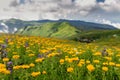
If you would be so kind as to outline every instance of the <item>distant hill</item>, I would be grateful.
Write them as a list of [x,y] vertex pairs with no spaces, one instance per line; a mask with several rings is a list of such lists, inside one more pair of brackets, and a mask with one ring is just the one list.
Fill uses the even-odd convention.
[[84,39],[93,40],[92,42],[96,44],[99,44],[101,46],[116,46],[120,47],[120,30],[103,30],[105,31],[101,30],[95,31],[97,30],[93,31],[90,31],[84,32],[81,34],[75,36],[77,37],[73,38],[78,41],[81,41],[79,40],[83,41]]
[[36,26],[28,26],[21,29],[16,32],[17,34],[28,35],[40,36],[47,37],[52,37],[66,39],[66,38],[69,39],[73,36],[76,35],[81,32],[80,30],[71,25],[67,22],[51,22],[53,23],[49,22],[42,25]]
[[79,34],[78,38],[79,37],[81,37],[82,39],[82,37],[86,38],[90,38],[94,39],[103,38],[111,37],[112,35],[112,37],[116,36],[120,36],[120,30],[95,30],[91,31],[86,31],[81,33],[83,34]]
[[39,26],[43,24],[49,23],[53,24],[54,23],[58,23],[67,22],[72,26],[73,26],[82,31],[88,30],[86,31],[91,30],[107,30],[116,29],[114,26],[103,24],[94,23],[81,21],[77,20],[66,20],[62,19],[58,20],[45,20],[31,21],[25,21],[17,19],[15,19],[11,18],[13,19],[0,20],[0,32],[5,33],[13,33],[20,29],[21,28],[29,26]]
[[[84,32],[86,31],[101,30],[113,30],[117,28],[111,27],[113,26],[99,24],[93,23],[88,23],[88,24],[92,24],[91,25],[87,25],[87,24],[87,22],[71,21],[71,22],[67,20],[51,21],[48,20],[47,22],[45,21],[42,22],[42,24],[35,26],[27,26],[23,28],[22,28],[16,32],[17,34],[28,35],[40,36],[47,37],[52,37],[66,39],[73,39],[77,37],[75,36],[78,36]],[[78,26],[77,26],[78,24],[82,24]],[[76,22],[76,26],[75,24]],[[92,26],[93,24],[93,28]]]
[[105,24],[101,24],[89,22],[82,21],[76,20],[67,20],[61,19],[57,22],[64,22],[65,21],[70,23],[71,25],[76,27],[82,30],[88,30],[86,31],[91,30],[106,30],[117,29],[113,26]]
[[13,19],[0,20],[0,32],[5,33],[13,33],[17,31],[19,29],[23,27],[28,26],[38,25],[39,24],[40,26],[40,23],[39,23],[35,21],[25,21],[17,19],[15,19],[11,18]]

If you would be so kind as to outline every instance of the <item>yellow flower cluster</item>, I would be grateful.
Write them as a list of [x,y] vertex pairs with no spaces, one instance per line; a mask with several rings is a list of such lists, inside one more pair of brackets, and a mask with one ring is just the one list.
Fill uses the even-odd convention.
[[6,74],[10,74],[10,71],[6,69],[6,68],[5,64],[1,64],[0,62],[0,73]]
[[13,57],[11,58],[15,59],[19,59],[20,56],[18,55],[13,55]]
[[88,71],[92,72],[96,69],[95,68],[92,64],[91,64],[87,65],[87,67]]
[[30,63],[29,65],[30,67],[34,67],[36,65],[34,63]]
[[60,64],[62,64],[64,63],[64,59],[60,59],[59,63],[60,61]]
[[5,62],[9,61],[9,58],[3,58],[3,62]]
[[68,67],[70,68],[67,68],[67,72],[73,72],[73,68],[72,67]]
[[33,53],[27,55],[30,57],[36,56],[34,55],[36,54],[31,54]]
[[[13,66],[13,68],[14,70],[17,70],[17,69],[27,69],[31,67],[34,67],[34,64],[30,64],[30,65],[17,65],[17,66]],[[33,65],[31,66],[31,65]]]
[[107,70],[108,72],[108,67],[102,67],[102,70],[106,72]]
[[67,55],[65,58],[65,61],[69,61],[67,62],[72,63],[74,61],[78,61],[80,59],[77,57],[69,58]]
[[113,62],[109,62],[110,67],[111,66],[115,66],[115,63]]
[[58,53],[50,53],[52,54],[48,54],[47,57],[52,57],[58,55],[60,54]]
[[113,59],[110,57],[104,57],[106,60],[111,61]]
[[47,72],[45,71],[43,71],[42,74],[47,74]]
[[92,55],[96,56],[100,56],[102,54],[99,52],[97,52]]
[[41,62],[45,59],[43,58],[38,58],[34,61],[37,62]]
[[40,75],[42,73],[40,72],[33,72],[32,71],[31,76],[36,77]]
[[92,60],[94,61],[92,62],[97,64],[101,62],[98,60]]

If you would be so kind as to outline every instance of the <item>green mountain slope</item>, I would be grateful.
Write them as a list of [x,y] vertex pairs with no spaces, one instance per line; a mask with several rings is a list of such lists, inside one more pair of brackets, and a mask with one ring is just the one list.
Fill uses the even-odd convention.
[[30,35],[39,36],[48,37],[52,37],[66,39],[66,38],[69,39],[73,37],[81,32],[80,30],[74,27],[67,22],[50,22],[49,24],[49,22],[42,25],[38,26],[28,26],[21,29],[16,32],[17,34]]
[[106,38],[107,40],[107,38],[116,37],[120,36],[120,30],[95,30],[93,31],[86,31],[81,33],[83,34],[76,35],[76,38],[84,38],[95,39],[93,40],[97,39],[101,39],[104,38],[102,39]]
[[82,33],[75,36],[75,39],[76,41],[85,42],[85,43],[90,40],[92,43],[98,44],[104,46],[102,45],[109,46],[116,46],[120,47],[120,30],[97,30],[93,31],[89,31],[83,32]]

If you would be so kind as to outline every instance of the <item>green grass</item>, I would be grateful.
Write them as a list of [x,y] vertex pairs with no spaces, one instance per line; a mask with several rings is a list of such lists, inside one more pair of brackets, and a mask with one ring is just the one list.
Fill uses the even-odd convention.
[[19,30],[17,33],[17,34],[30,35],[38,36],[49,37],[59,38],[64,39],[68,39],[81,32],[80,31],[80,30],[72,26],[68,23],[66,22],[58,23],[52,22],[54,23],[48,23],[38,26],[29,26],[25,28],[21,28],[24,30],[22,31]]
[[[120,78],[120,63],[119,59],[120,57],[120,53],[119,55],[120,49],[118,48],[114,48],[114,45],[113,47],[107,46],[108,56],[103,56],[100,54],[94,55],[97,53],[101,53],[101,50],[103,50],[103,45],[100,45],[92,43],[89,44],[83,43],[67,40],[62,40],[51,38],[44,38],[31,36],[27,37],[28,36],[11,35],[1,34],[0,39],[0,43],[8,46],[4,47],[0,46],[1,50],[3,50],[7,52],[7,58],[8,58],[13,62],[12,66],[15,68],[13,68],[12,73],[6,73],[1,71],[3,69],[3,70],[8,69],[5,67],[0,69],[0,79],[3,80],[119,80]],[[2,68],[2,66],[1,64],[6,65],[8,64],[5,64],[9,61],[3,61],[4,60],[0,57],[0,64]],[[42,74],[39,74],[35,76],[32,75],[33,72],[41,72],[41,73]],[[109,69],[106,71],[102,70],[103,67],[107,67]],[[87,68],[89,67],[86,66],[91,65],[95,68],[91,71],[92,67]],[[15,55],[21,56],[19,58],[15,58],[12,56],[17,56]],[[119,64],[119,66],[114,65],[110,64],[111,62],[115,64]],[[61,64],[60,60],[62,59],[65,61]],[[100,60],[99,61],[98,63],[93,62],[96,60]],[[34,65],[32,68],[30,65],[32,62]],[[35,61],[39,59],[44,59],[41,61]],[[71,72],[68,71],[69,68],[72,68]],[[42,72],[44,71],[46,71],[46,74],[43,74]],[[30,66],[27,68],[25,68],[25,65]],[[8,42],[4,41],[8,38]],[[38,54],[42,56],[38,58]],[[25,46],[26,43],[28,43],[28,46]],[[20,66],[16,69],[15,67],[18,66]],[[33,56],[30,56],[30,54],[33,54]],[[102,64],[104,63],[109,63],[107,64]],[[1,57],[1,53],[0,55]]]

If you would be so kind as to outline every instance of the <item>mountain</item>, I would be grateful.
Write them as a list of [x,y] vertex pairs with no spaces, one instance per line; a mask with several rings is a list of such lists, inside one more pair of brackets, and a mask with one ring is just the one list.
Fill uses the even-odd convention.
[[50,37],[63,38],[61,39],[65,38],[64,39],[68,38],[66,39],[70,38],[75,35],[81,32],[80,30],[71,25],[67,22],[51,22],[53,23],[49,22],[47,23],[42,24],[44,25],[35,26],[31,26],[25,27],[21,29],[16,32],[18,34],[28,35],[41,36],[46,37]]
[[[28,35],[40,36],[47,37],[52,37],[66,39],[72,39],[78,36],[84,32],[86,31],[101,30],[112,30],[117,29],[113,27],[108,25],[104,25],[100,24],[90,23],[79,21],[72,21],[64,20],[54,21],[50,21],[48,20],[47,22],[45,21],[42,22],[42,24],[35,26],[27,26],[23,28],[22,28],[16,32],[17,34]],[[92,26],[93,24],[93,28]],[[90,24],[92,25],[89,25]]]
[[0,20],[0,32],[3,33],[13,33],[17,31],[19,29],[26,26],[31,26],[39,24],[38,22],[32,21],[25,21],[17,19],[15,19],[11,18],[13,19]]
[[67,20],[61,19],[57,21],[60,22],[65,22],[65,21],[70,23],[71,25],[83,30],[107,30],[110,29],[108,30],[112,29],[116,29],[114,26],[105,24],[94,23],[92,22],[88,22],[77,20]]
[[30,26],[38,26],[48,23],[52,23],[50,24],[57,23],[67,22],[72,26],[73,26],[78,29],[82,31],[89,30],[107,30],[116,29],[114,26],[103,24],[94,23],[81,21],[77,20],[66,20],[62,19],[58,20],[45,20],[31,21],[25,21],[17,19],[11,18],[13,19],[4,20],[0,20],[0,32],[5,33],[14,33],[18,30],[25,27]]

